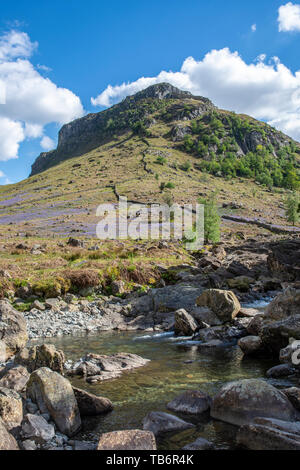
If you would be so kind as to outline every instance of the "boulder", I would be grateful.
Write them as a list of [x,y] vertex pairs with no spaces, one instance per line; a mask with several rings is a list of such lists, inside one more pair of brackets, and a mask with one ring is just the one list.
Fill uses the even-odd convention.
[[252,450],[300,450],[300,422],[293,423],[282,420],[276,419],[256,418],[253,423],[241,426],[237,434],[237,443],[240,445]]
[[[173,285],[167,286],[163,288],[157,289],[151,289],[148,295],[143,297],[149,297],[151,300],[150,309],[156,312],[162,312],[166,313],[175,311],[182,308],[189,312],[194,306],[197,298],[201,293],[204,289],[201,287],[196,287],[192,285],[187,284],[179,285]],[[135,307],[138,308],[138,303]]]
[[209,441],[205,439],[200,437],[193,442],[183,447],[182,450],[213,450],[214,448],[214,444]]
[[239,338],[238,344],[245,356],[253,356],[260,355],[264,352],[264,348],[263,343],[260,337],[258,336],[247,336],[240,339]]
[[257,314],[252,318],[247,327],[247,331],[249,335],[254,336],[258,336],[260,335],[260,331],[264,323],[264,315],[262,314]]
[[274,387],[263,380],[255,379],[244,379],[226,384],[214,398],[211,409],[211,416],[216,419],[236,425],[248,424],[257,417],[266,417],[282,419],[287,421],[291,421],[295,419],[295,410],[285,395]]
[[175,334],[182,334],[186,336],[191,336],[197,331],[198,327],[198,325],[193,317],[187,312],[183,309],[180,309],[175,312],[175,321],[174,328]]
[[15,362],[24,366],[31,372],[40,368],[46,367],[61,374],[63,374],[64,365],[65,361],[65,357],[63,351],[57,350],[55,346],[51,344],[41,344],[43,345],[34,346],[29,349],[28,348],[24,348],[16,355]]
[[48,423],[42,416],[31,414],[27,414],[24,418],[22,425],[22,434],[23,438],[33,440],[37,444],[42,444],[46,442],[51,440],[55,435],[55,431],[54,426]]
[[118,431],[106,433],[102,434],[99,441],[98,445],[97,450],[124,450],[128,451],[143,450],[156,450],[156,444],[155,437],[153,433],[149,431],[135,430],[126,430],[122,431]]
[[22,314],[16,310],[6,301],[0,299],[0,334],[1,342],[5,344],[5,351],[3,350],[4,348],[0,348],[1,358],[2,361],[5,361],[15,354],[18,351],[25,346],[28,339],[27,332],[26,322]]
[[266,372],[266,376],[269,378],[277,378],[289,376],[295,374],[296,371],[295,368],[288,364],[281,364],[271,368]]
[[260,328],[259,334],[265,346],[273,353],[277,355],[281,349],[285,348],[289,343],[290,337],[296,340],[300,340],[300,315],[295,315],[282,320],[268,322],[264,322]]
[[110,400],[106,398],[100,397],[86,391],[73,387],[73,389],[78,406],[81,417],[86,416],[94,416],[106,413],[113,410],[113,406]]
[[113,295],[121,294],[125,293],[126,289],[125,290],[125,285],[124,281],[120,280],[116,280],[111,283],[111,291]]
[[27,397],[37,404],[42,413],[49,413],[60,431],[68,436],[72,436],[78,432],[81,426],[81,422],[79,410],[75,396],[71,385],[69,381],[56,372],[44,367],[33,372],[30,377],[27,387]]
[[252,278],[247,276],[237,276],[237,277],[230,279],[227,280],[228,287],[231,289],[236,289],[240,291],[241,292],[248,292],[250,289],[251,284],[255,284],[255,279]]
[[283,389],[282,391],[287,397],[290,401],[296,410],[300,411],[300,388],[294,387],[289,387],[291,388]]
[[204,324],[211,326],[218,326],[222,325],[222,323],[215,313],[212,312],[209,308],[205,307],[194,307],[191,311],[190,313],[196,321],[200,326]]
[[5,451],[12,450],[19,450],[19,447],[16,440],[15,439],[8,431],[4,423],[0,417],[0,451],[7,450]]
[[6,372],[4,374],[0,380],[0,387],[4,387],[10,389],[20,392],[24,390],[28,381],[30,376],[26,368],[22,366],[16,366],[11,368]]
[[275,275],[281,279],[289,281],[294,280],[300,280],[300,239],[295,240],[285,240],[275,243],[270,246],[271,252],[268,257],[267,261],[269,270]]
[[237,298],[233,292],[217,289],[208,289],[201,294],[196,300],[196,304],[201,307],[207,307],[211,309],[217,316],[222,322],[226,322],[230,321],[236,317],[239,312],[241,308],[240,304]]
[[291,316],[299,314],[300,310],[300,290],[289,287],[274,298],[266,308],[264,314],[265,318],[268,320],[277,321],[286,319]]
[[150,361],[137,355],[128,353],[117,353],[111,356],[92,354],[86,355],[76,366],[70,373],[76,375],[85,376],[87,381],[95,382],[119,377],[124,371],[132,370],[145,365]]
[[143,430],[153,431],[154,435],[159,435],[168,432],[177,432],[182,431],[186,429],[193,428],[195,425],[187,422],[173,415],[163,412],[150,412],[143,420]]
[[21,423],[23,418],[23,408],[22,399],[20,395],[16,391],[1,387],[0,390],[0,417],[9,431],[15,431]]
[[176,397],[170,402],[167,404],[167,408],[172,411],[177,412],[191,414],[200,414],[210,409],[211,403],[212,401],[209,395],[199,390],[194,391],[190,390],[183,393]]

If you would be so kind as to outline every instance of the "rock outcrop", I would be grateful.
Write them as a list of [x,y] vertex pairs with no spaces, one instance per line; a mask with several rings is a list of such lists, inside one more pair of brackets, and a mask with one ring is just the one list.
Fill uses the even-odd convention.
[[205,291],[197,298],[196,302],[198,306],[203,307],[207,307],[212,310],[221,321],[224,322],[232,321],[236,317],[240,310],[241,306],[237,298],[233,292],[217,289],[210,289]]
[[5,361],[25,346],[28,339],[27,333],[27,329],[25,320],[22,314],[16,310],[6,301],[0,299],[0,338],[1,342],[4,347],[0,347],[0,361]]

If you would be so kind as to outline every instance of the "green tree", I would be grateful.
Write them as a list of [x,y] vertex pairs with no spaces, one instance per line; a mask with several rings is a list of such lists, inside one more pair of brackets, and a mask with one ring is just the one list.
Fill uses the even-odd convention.
[[285,201],[285,207],[287,220],[294,225],[299,221],[299,206],[300,202],[299,195],[295,192],[288,195]]
[[218,213],[218,210],[216,198],[216,193],[211,193],[207,199],[200,199],[199,202],[204,205],[204,234],[205,242],[218,243],[220,240],[221,235],[220,231],[221,219]]

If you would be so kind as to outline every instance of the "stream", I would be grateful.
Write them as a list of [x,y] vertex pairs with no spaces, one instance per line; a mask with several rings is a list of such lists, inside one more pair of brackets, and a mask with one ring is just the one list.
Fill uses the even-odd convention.
[[[243,359],[243,354],[237,345],[226,348],[217,348],[211,351],[201,351],[197,342],[185,337],[175,337],[173,333],[112,332],[101,332],[96,335],[70,336],[40,339],[33,344],[50,343],[63,350],[67,359],[77,360],[87,353],[110,354],[121,352],[134,353],[151,360],[146,366],[124,373],[120,378],[88,385],[82,378],[71,378],[72,384],[95,394],[109,398],[114,403],[114,411],[105,415],[84,419],[83,437],[87,438],[89,433],[95,434],[125,429],[142,428],[142,420],[149,411],[168,411],[165,405],[177,395],[189,389],[201,389],[213,397],[225,383],[238,379],[255,378],[265,379],[265,372],[276,363],[269,359]],[[203,437],[213,442],[219,448],[233,449],[237,427],[210,419],[208,416],[177,415],[180,417],[196,424],[196,428],[172,435],[166,435],[158,440],[158,450],[178,450],[199,437]],[[291,379],[273,379],[269,382],[280,387],[292,386]],[[264,309],[266,302],[256,302],[246,306]]]

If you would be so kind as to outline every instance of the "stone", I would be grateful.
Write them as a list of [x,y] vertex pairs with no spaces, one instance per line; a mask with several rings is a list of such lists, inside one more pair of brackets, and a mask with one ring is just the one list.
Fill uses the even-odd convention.
[[[203,287],[197,287],[187,284],[182,285],[173,285],[167,286],[163,288],[157,289],[151,289],[148,295],[143,297],[148,297],[150,302],[149,307],[150,311],[167,313],[168,312],[173,312],[182,308],[189,312],[195,305],[196,300],[203,290]],[[135,307],[135,309],[139,309],[139,301]]]
[[192,316],[187,311],[183,309],[180,309],[175,312],[175,321],[174,328],[175,334],[182,334],[186,336],[191,336],[197,331],[198,327],[198,325]]
[[111,291],[113,295],[121,294],[125,293],[125,285],[124,281],[120,280],[116,280],[111,283]]
[[26,368],[22,366],[16,366],[11,368],[4,374],[0,380],[0,387],[4,387],[10,389],[20,392],[24,390],[28,381],[30,376]]
[[282,365],[278,365],[271,368],[266,372],[266,376],[269,378],[277,378],[289,376],[295,374],[296,371],[295,368],[288,364],[280,364]]
[[237,298],[233,292],[217,289],[208,289],[201,294],[196,300],[196,304],[201,307],[207,307],[211,309],[217,316],[222,322],[227,322],[232,320],[236,317],[239,312],[241,308],[240,304]]
[[22,441],[21,446],[22,444],[22,449],[26,451],[33,451],[37,449],[37,446],[33,440],[28,440],[30,439]]
[[205,439],[200,437],[193,442],[183,447],[182,450],[213,450],[214,448],[214,444],[209,441]]
[[291,316],[299,314],[300,310],[300,290],[289,287],[274,298],[266,308],[264,312],[265,318],[274,321],[282,320],[286,319]]
[[283,240],[270,245],[271,252],[268,257],[267,261],[269,270],[281,279],[288,281],[296,280],[300,280],[300,244],[299,239],[295,240],[292,239],[288,240]]
[[265,323],[265,321],[260,328],[259,334],[262,340],[265,345],[272,353],[277,355],[281,349],[285,348],[289,343],[290,337],[296,340],[300,340],[300,315],[294,315],[283,320],[273,321]]
[[278,419],[268,419],[257,417],[254,422],[240,427],[237,434],[237,444],[252,450],[300,450],[300,422],[293,423]]
[[264,323],[264,316],[263,314],[260,314],[256,315],[252,318],[247,327],[247,331],[249,335],[254,336],[260,336],[260,331]]
[[47,423],[47,422],[42,416],[31,414],[27,414],[24,418],[22,425],[22,436],[27,439],[31,439],[37,444],[42,444],[46,442],[51,440],[55,435],[55,431],[53,425]]
[[211,405],[212,401],[211,397],[204,392],[197,390],[190,390],[183,393],[176,397],[170,402],[167,404],[167,408],[172,411],[181,413],[194,414],[201,414],[209,410]]
[[95,442],[91,441],[82,441],[77,440],[73,441],[73,449],[76,451],[84,451],[97,450],[97,445]]
[[113,410],[113,406],[110,400],[106,398],[100,397],[88,392],[78,388],[73,387],[74,394],[77,401],[81,417],[86,416],[94,416],[102,414],[109,412]]
[[251,284],[255,284],[255,279],[252,278],[247,276],[237,276],[237,277],[230,279],[227,280],[227,285],[228,283],[229,288],[238,290],[241,292],[248,292],[250,289]]
[[192,428],[196,425],[187,422],[173,415],[163,412],[151,412],[143,419],[143,430],[153,431],[154,435],[158,435],[162,434],[166,432],[177,432]]
[[222,323],[219,319],[216,314],[212,312],[209,308],[205,307],[194,307],[191,311],[190,313],[199,325],[201,325],[205,324],[211,326],[217,326],[222,325]]
[[27,368],[31,372],[42,367],[46,367],[61,374],[62,376],[64,369],[65,357],[63,351],[57,350],[55,346],[51,344],[41,344],[43,345],[34,346],[29,349],[28,348],[24,348],[16,355],[15,362],[21,364]]
[[281,391],[285,394],[296,410],[300,411],[300,388],[294,387],[289,387],[291,388],[282,389]]
[[12,307],[7,301],[0,300],[0,334],[1,342],[5,344],[5,351],[1,350],[1,360],[6,361],[11,357],[18,351],[25,346],[28,339],[27,332],[26,322],[23,315]]
[[263,380],[255,379],[246,379],[232,382],[223,386],[219,393],[214,397],[211,409],[211,416],[216,419],[232,424],[237,425],[247,424],[252,421],[257,417],[266,417],[282,419],[287,421],[291,421],[295,420],[295,411],[285,394]]
[[81,240],[70,237],[67,242],[67,245],[74,247],[83,247],[84,245],[83,241],[81,241]]
[[155,437],[153,433],[149,431],[135,430],[125,430],[123,431],[116,431],[102,434],[99,441],[98,445],[97,450],[128,450],[132,451],[139,450],[157,450],[156,444]]
[[17,442],[13,435],[9,433],[4,423],[0,417],[0,451],[4,450],[8,451],[13,450],[19,450],[19,447]]
[[105,355],[89,354],[84,357],[72,372],[70,371],[71,374],[88,377],[86,379],[93,378],[94,382],[119,377],[126,370],[132,370],[145,365],[150,361],[137,355],[128,353],[117,353],[110,356]]
[[264,352],[264,348],[263,343],[260,337],[258,336],[247,336],[240,339],[239,338],[238,344],[245,356],[253,356],[260,355]]
[[41,413],[48,412],[60,431],[70,437],[78,432],[81,426],[81,420],[78,405],[70,382],[59,374],[48,368],[44,367],[33,372],[30,377],[27,387],[27,397],[37,404]]
[[31,308],[34,308],[41,311],[44,311],[46,307],[44,306],[46,305],[41,302],[37,300],[35,300],[32,304]]
[[0,390],[0,417],[5,425],[10,432],[16,430],[21,423],[23,418],[23,409],[22,398],[16,391],[1,387]]

